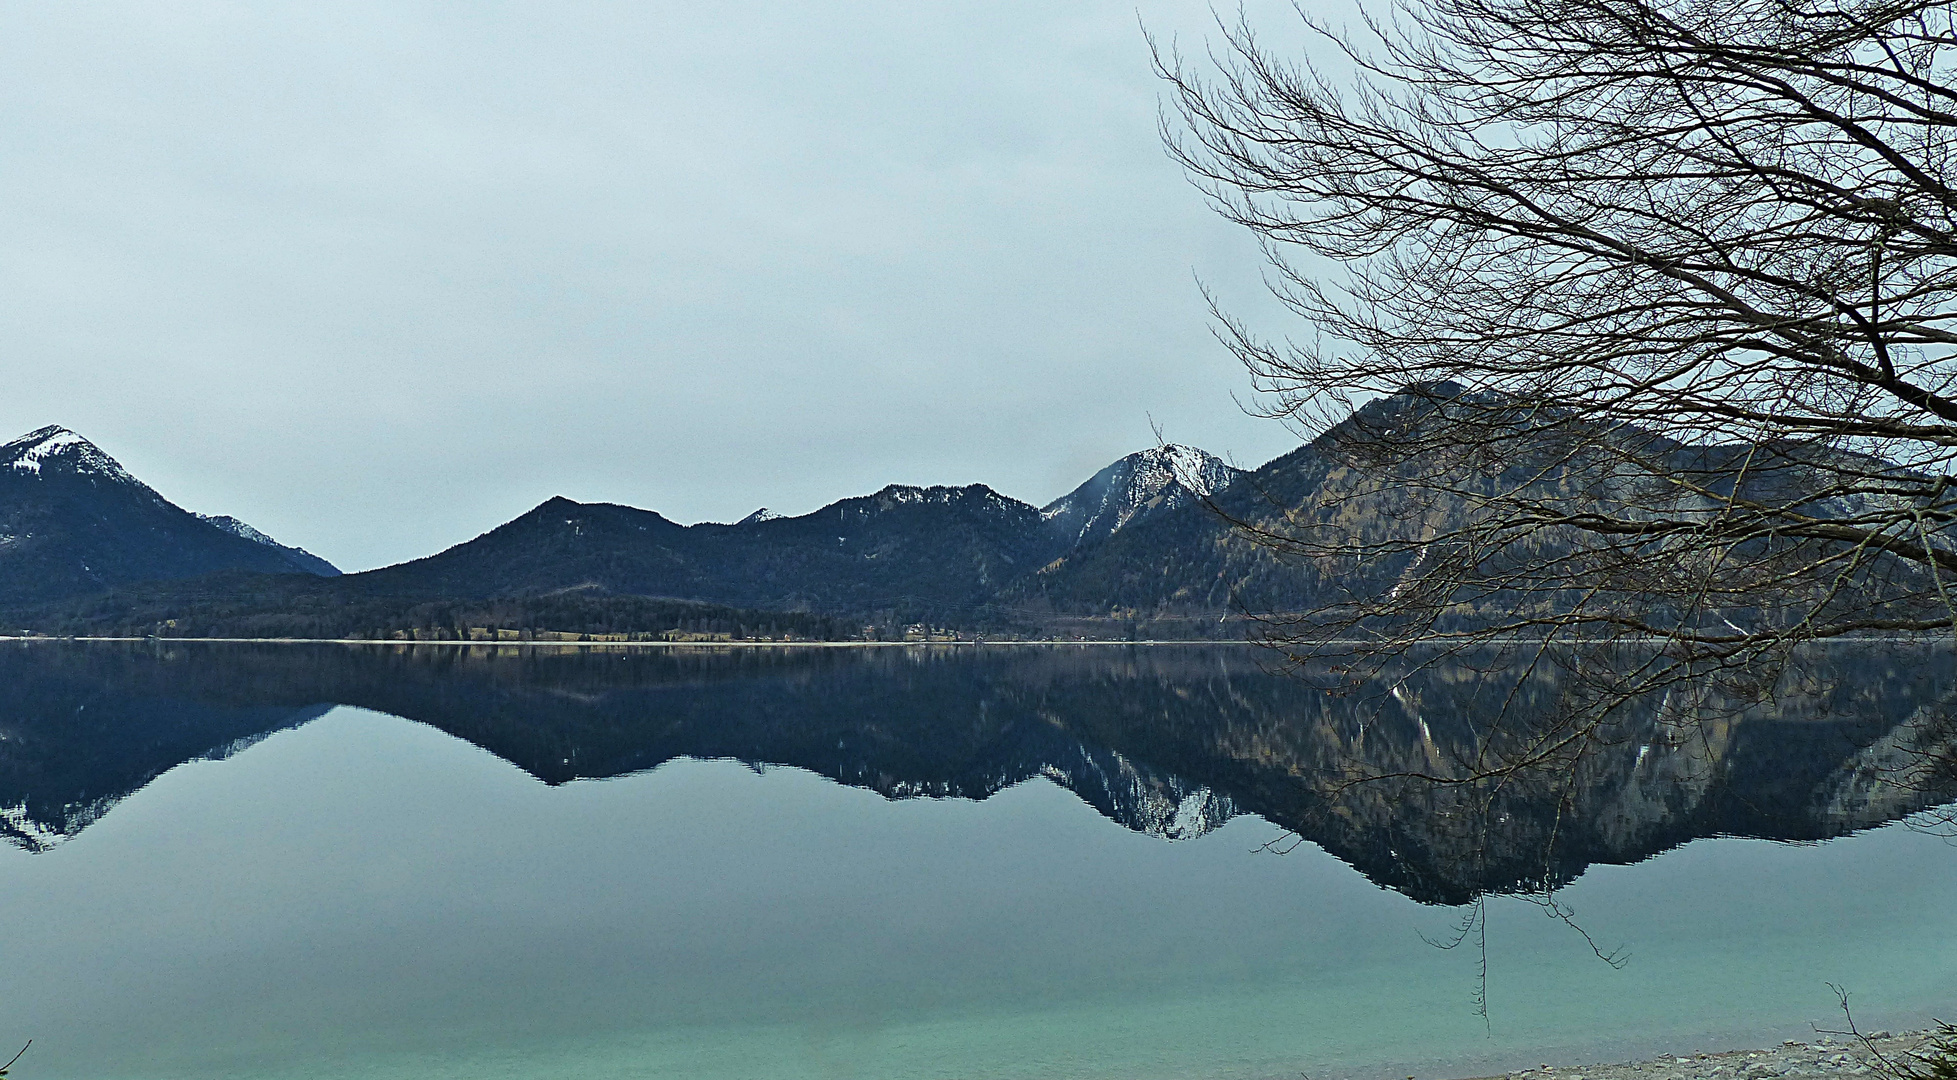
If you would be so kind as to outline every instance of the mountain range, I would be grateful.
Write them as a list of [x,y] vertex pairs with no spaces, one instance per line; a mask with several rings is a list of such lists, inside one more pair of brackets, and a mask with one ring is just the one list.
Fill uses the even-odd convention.
[[[360,610],[361,619],[336,629],[311,618],[321,633],[365,635],[381,608],[518,598],[649,598],[710,607],[723,622],[735,612],[805,613],[888,626],[997,627],[1038,621],[1054,611],[1103,621],[1127,616],[1112,604],[1068,603],[1082,588],[1063,584],[1082,574],[1107,574],[1106,560],[1088,557],[1119,539],[1145,537],[1126,547],[1146,577],[1163,559],[1162,544],[1210,546],[1229,541],[1230,528],[1207,507],[1246,474],[1200,449],[1169,444],[1128,455],[1039,509],[978,484],[963,487],[894,485],[790,518],[761,510],[736,523],[681,525],[647,509],[554,498],[479,537],[425,558],[350,576],[233,518],[194,515],[167,501],[78,434],[50,426],[0,448],[0,604],[18,627],[67,632],[171,632],[189,620],[215,631],[261,637],[265,627],[293,625],[260,617],[272,612]],[[1173,602],[1208,621],[1231,610],[1229,583],[1212,581],[1174,590]],[[230,614],[220,625],[206,617],[217,608]],[[451,625],[430,617],[429,632]]]
[[1203,514],[1203,500],[1228,487],[1241,473],[1199,449],[1170,445],[1130,454],[1044,508],[1035,508],[983,485],[918,487],[895,485],[791,518],[760,511],[735,524],[679,525],[649,510],[555,498],[510,522],[434,556],[358,575],[362,586],[390,594],[478,598],[575,592],[684,598],[755,609],[818,612],[842,616],[969,625],[1029,577],[1113,537],[1183,513]]
[[[737,522],[682,525],[647,509],[555,498],[473,539],[421,559],[341,577],[322,561],[231,518],[195,516],[168,502],[79,435],[50,427],[0,447],[0,632],[90,636],[445,638],[523,636],[929,636],[944,630],[993,636],[1239,638],[1247,615],[1328,614],[1357,597],[1390,597],[1419,576],[1427,538],[1459,532],[1493,496],[1640,506],[1682,474],[1712,494],[1743,482],[1749,501],[1800,504],[1803,514],[1853,519],[1864,508],[1850,497],[1808,498],[1843,461],[1777,446],[1689,445],[1640,431],[1594,431],[1442,387],[1424,387],[1373,400],[1311,442],[1247,472],[1193,447],[1164,445],[1125,456],[1043,508],[983,486],[891,486],[791,518],[760,509]],[[1646,618],[1697,620],[1711,630],[1799,613],[1814,598],[1896,614],[1942,588],[1900,560],[1869,576],[1881,589],[1837,588],[1817,579],[1804,600],[1782,579]],[[1449,605],[1448,625],[1557,612],[1572,602],[1562,582],[1546,577]],[[1500,451],[1461,457],[1458,413],[1477,414],[1483,426],[1516,418]],[[1544,534],[1530,540],[1550,576],[1582,538]],[[1434,460],[1390,465],[1372,447],[1430,446]],[[1574,437],[1609,467],[1601,485],[1567,451]],[[1673,495],[1679,515],[1714,513],[1716,497]],[[1259,541],[1273,536],[1314,538],[1311,552]],[[1424,467],[1446,473],[1445,486],[1405,482]],[[1871,476],[1892,466],[1848,462]]]
[[[984,486],[892,486],[793,517],[758,510],[735,523],[679,524],[649,509],[555,498],[477,537],[421,559],[348,576],[231,518],[200,518],[169,503],[84,439],[60,428],[43,429],[0,450],[0,631],[103,636],[446,638],[541,633],[552,635],[927,636],[933,628],[1000,636],[1241,637],[1245,614],[1317,612],[1353,595],[1388,595],[1414,570],[1419,537],[1460,527],[1475,511],[1473,497],[1423,495],[1359,450],[1385,432],[1448,434],[1431,392],[1410,392],[1372,401],[1321,437],[1248,472],[1196,448],[1166,444],[1122,457],[1046,507],[1034,507]],[[1561,490],[1565,470],[1511,454],[1450,482],[1461,490]],[[1335,535],[1361,541],[1402,540],[1398,554],[1313,559],[1259,542],[1246,526],[1281,535]],[[1718,480],[1744,448],[1667,445],[1679,468]],[[1798,468],[1750,469],[1749,485],[1800,484]],[[1510,603],[1555,603],[1541,598],[1484,597],[1498,615]]]

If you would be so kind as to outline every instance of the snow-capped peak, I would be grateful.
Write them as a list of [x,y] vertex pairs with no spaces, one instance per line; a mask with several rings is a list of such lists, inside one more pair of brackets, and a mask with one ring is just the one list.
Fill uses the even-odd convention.
[[758,509],[737,523],[742,525],[753,524],[779,519],[783,516],[764,507]]
[[37,430],[0,446],[0,465],[13,471],[40,475],[45,464],[57,461],[65,463],[77,474],[102,476],[116,481],[134,484],[139,483],[111,457],[83,437],[63,427],[51,425]]
[[1236,477],[1239,471],[1229,466],[1217,457],[1197,448],[1173,444],[1167,444],[1160,447],[1146,450],[1135,456],[1158,462],[1170,472],[1175,479],[1194,494],[1207,497],[1220,490]]
[[30,433],[0,447],[0,452],[9,466],[17,470],[38,473],[44,459],[70,446],[87,445],[87,441],[73,432],[58,426],[48,426]]
[[1107,536],[1142,516],[1173,508],[1213,495],[1234,481],[1241,472],[1201,449],[1174,444],[1167,444],[1124,456],[1073,491],[1045,507],[1040,513],[1077,544]]

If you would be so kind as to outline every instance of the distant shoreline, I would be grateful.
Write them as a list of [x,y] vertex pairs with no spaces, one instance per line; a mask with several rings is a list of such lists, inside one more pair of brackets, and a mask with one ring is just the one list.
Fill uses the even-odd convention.
[[[0,642],[70,642],[279,644],[332,644],[393,646],[492,647],[560,647],[699,648],[754,647],[837,648],[1029,646],[1266,646],[1264,642],[1241,638],[1185,639],[1064,639],[963,638],[922,641],[808,640],[771,641],[751,639],[712,641],[605,641],[330,638],[295,638],[9,635],[0,634]],[[1828,638],[1798,643],[1803,647],[1882,644],[1945,645],[1943,638],[1892,634]],[[1542,638],[1503,636],[1479,639],[1439,637],[1421,640],[1424,645],[1463,644],[1486,645],[1543,644]],[[1647,634],[1602,640],[1596,639],[1553,638],[1547,643],[1564,645],[1597,644],[1662,643],[1665,639]],[[1375,639],[1329,639],[1313,645],[1336,646],[1379,645]]]
[[333,644],[398,647],[417,646],[476,648],[631,648],[635,649],[762,648],[887,648],[1002,646],[1246,646],[1260,643],[1239,639],[1007,639],[971,638],[928,641],[766,641],[747,639],[720,641],[558,641],[416,640],[356,638],[325,639],[307,638],[130,637],[42,636],[0,636],[0,642],[70,642],[276,644]]

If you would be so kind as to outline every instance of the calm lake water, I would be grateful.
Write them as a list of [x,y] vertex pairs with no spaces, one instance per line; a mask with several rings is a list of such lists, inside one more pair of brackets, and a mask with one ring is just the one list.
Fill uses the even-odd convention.
[[[1518,1064],[1777,1041],[1839,1020],[1829,982],[1848,989],[1865,1028],[1957,1015],[1957,851],[1924,812],[1950,793],[1902,777],[1947,743],[1956,675],[1947,650],[1862,650],[1816,660],[1803,689],[1677,734],[1677,702],[1656,702],[1558,783],[1518,783],[1481,807],[1428,790],[1367,784],[1328,802],[1326,778],[1358,760],[1381,772],[1442,760],[1485,729],[1491,693],[1473,674],[1432,668],[1338,695],[1265,668],[1250,647],[623,650],[31,643],[0,645],[0,1042],[35,1039],[18,1079],[159,1077],[374,1078],[1241,1078],[1463,1076]],[[1478,914],[1486,930],[1440,948]]]

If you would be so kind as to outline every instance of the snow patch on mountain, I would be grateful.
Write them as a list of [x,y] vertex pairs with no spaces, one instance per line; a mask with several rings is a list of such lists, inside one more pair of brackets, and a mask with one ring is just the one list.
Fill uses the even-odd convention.
[[1198,501],[1223,490],[1242,473],[1215,456],[1195,447],[1169,444],[1128,455],[1107,467],[1072,492],[1043,508],[1040,514],[1075,546],[1101,539],[1140,519]]
[[258,543],[274,547],[283,547],[272,538],[248,524],[228,515],[209,515],[197,513],[198,518],[230,534]]
[[13,471],[40,475],[44,465],[60,462],[77,474],[98,476],[122,483],[144,487],[116,461],[85,438],[63,427],[50,425],[0,446],[0,463]]
[[960,487],[939,485],[926,487],[891,484],[872,495],[844,500],[816,513],[826,513],[833,508],[840,516],[851,512],[863,516],[906,506],[950,506],[959,505],[987,512],[1032,513],[1032,508],[1012,498],[1002,495],[983,483]]
[[325,560],[300,547],[282,544],[249,524],[228,515],[209,515],[198,513],[197,518],[220,530],[243,539],[283,552],[295,560],[299,569],[322,576],[339,576],[340,571]]
[[[43,430],[28,436],[18,443],[30,443],[19,449],[9,464],[13,469],[38,473],[43,459],[69,446],[83,444],[85,440],[71,432],[57,428]],[[18,444],[9,444],[10,450]]]
[[892,484],[879,491],[873,498],[889,503],[900,505],[949,505],[954,502],[973,497],[983,498],[989,496],[992,500],[1003,502],[1004,498],[984,485],[973,485],[966,487],[940,486],[921,487],[908,485]]
[[1221,490],[1234,480],[1240,471],[1228,465],[1219,458],[1200,449],[1176,444],[1168,444],[1138,455],[1169,471],[1175,480],[1196,495],[1207,497]]

